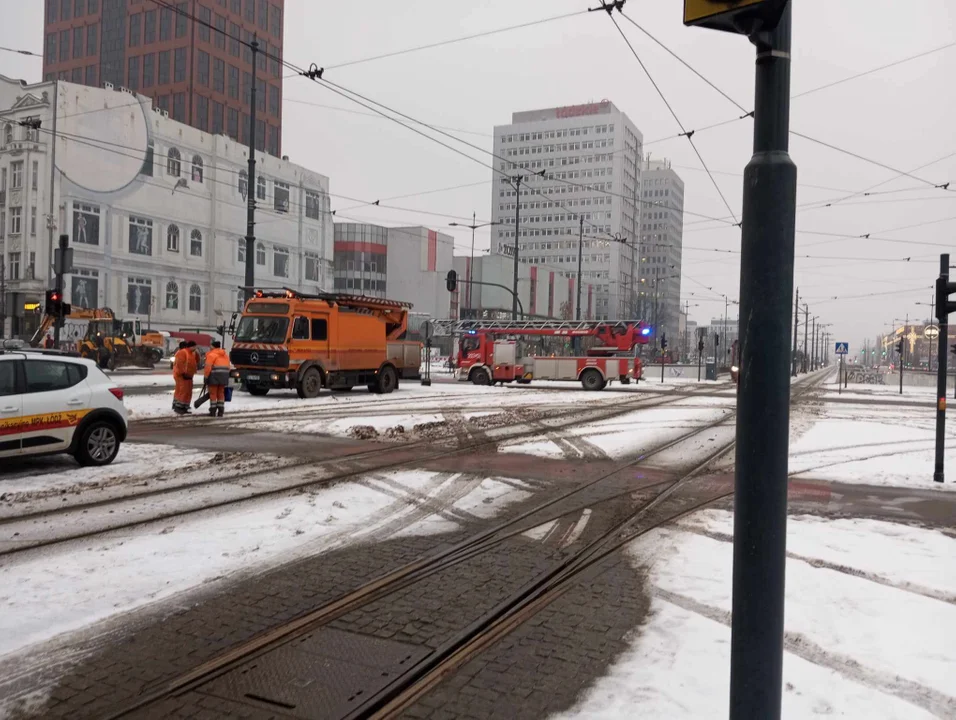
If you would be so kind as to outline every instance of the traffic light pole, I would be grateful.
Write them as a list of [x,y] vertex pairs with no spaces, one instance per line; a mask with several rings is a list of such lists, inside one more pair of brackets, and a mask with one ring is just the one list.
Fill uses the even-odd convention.
[[[63,276],[65,269],[69,237],[66,233],[59,236],[59,251],[56,255],[56,260],[54,270],[54,289],[59,297],[61,304],[62,309],[63,287]],[[54,348],[59,349],[60,337],[60,331],[63,326],[64,322],[63,314],[61,309],[54,321],[53,328],[53,336]]]
[[900,361],[899,384],[899,394],[902,395],[903,393],[903,380],[905,353],[905,344],[901,338],[900,345]]
[[517,322],[518,316],[518,290],[519,268],[519,251],[520,229],[521,183],[523,178],[519,173],[514,179],[514,184],[516,191],[515,226],[514,259],[513,257],[513,297],[512,320]]
[[255,223],[256,192],[257,188],[255,151],[256,147],[257,104],[257,62],[258,46],[257,37],[254,33],[251,45],[252,64],[248,153],[247,214],[247,227],[245,239],[246,250],[245,259],[245,276],[246,300],[250,299],[255,291],[255,256],[256,250]]
[[744,172],[741,247],[741,283],[740,300],[741,356],[737,406],[732,621],[731,625],[730,720],[779,720],[781,712],[784,616],[791,353],[789,327],[794,277],[794,251],[797,169],[788,152],[790,101],[791,2],[787,3],[776,29],[749,36],[756,47],[754,122],[754,153]]
[[792,369],[791,373],[792,377],[797,377],[797,361],[796,356],[798,337],[799,313],[799,288],[796,291],[796,298],[794,308],[793,335],[792,360]]
[[936,434],[934,471],[933,482],[944,483],[945,430],[946,408],[947,374],[948,320],[948,316],[950,303],[948,299],[949,289],[949,254],[940,254],[940,273],[936,286],[936,311],[939,324],[939,337],[937,358],[938,364],[937,391]]

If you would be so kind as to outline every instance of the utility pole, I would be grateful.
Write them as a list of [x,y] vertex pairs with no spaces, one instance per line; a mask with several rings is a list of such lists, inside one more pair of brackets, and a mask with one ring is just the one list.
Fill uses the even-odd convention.
[[802,365],[803,371],[805,374],[808,369],[807,355],[808,351],[808,341],[809,319],[809,309],[807,304],[805,302],[804,309],[805,318],[804,327],[803,359]]
[[788,152],[790,104],[791,3],[787,1],[778,22],[748,35],[756,48],[753,156],[744,171],[741,234],[741,271],[740,324],[747,329],[740,339],[741,357],[737,407],[731,657],[730,720],[778,720],[781,710],[784,621],[790,385],[788,367],[790,303],[793,296],[795,216],[797,169]]
[[56,162],[58,99],[58,80],[54,80],[53,110],[50,157],[49,214],[47,219],[48,237],[48,284],[52,281],[55,270],[53,262],[54,248],[54,235],[57,228],[56,219],[55,188]]
[[521,199],[521,193],[520,188],[523,177],[519,174],[513,178],[515,184],[516,194],[515,225],[515,236],[513,266],[513,298],[512,321],[518,321],[518,304],[517,300],[518,292],[519,264],[520,213]]
[[799,288],[796,289],[796,299],[794,307],[793,336],[792,357],[792,362],[791,377],[797,377],[797,367],[796,356],[798,335],[799,315]]
[[255,235],[255,208],[257,184],[255,173],[256,169],[255,153],[257,116],[257,58],[258,48],[257,33],[254,33],[250,46],[252,55],[252,64],[248,153],[247,220],[245,266],[245,272],[246,300],[250,299],[254,293],[256,240]]
[[812,320],[812,333],[811,354],[810,367],[811,371],[816,370],[816,335],[817,329],[816,324],[817,316],[814,316]]
[[0,258],[0,340],[6,337],[5,327],[6,317],[6,299],[5,276],[5,269],[6,261],[5,252]]
[[697,344],[698,356],[698,382],[702,381],[701,380],[701,376],[702,356],[704,349],[704,329],[700,328],[698,332],[698,340]]
[[582,276],[583,250],[583,227],[584,221],[583,214],[579,216],[579,245],[577,274],[576,299],[576,320],[581,321],[581,298]]
[[725,294],[725,308],[723,328],[723,333],[725,340],[725,345],[728,349],[724,353],[729,352],[730,344],[728,338],[728,311],[729,299]]
[[54,255],[54,288],[60,304],[60,308],[54,320],[53,329],[54,335],[53,339],[55,348],[59,349],[60,331],[64,322],[64,315],[62,311],[63,301],[63,274],[68,271],[72,271],[72,250],[68,250],[69,236],[65,234],[60,234],[58,248]]
[[946,416],[947,365],[948,329],[948,314],[956,308],[948,297],[956,288],[956,284],[949,282],[949,254],[940,254],[940,273],[936,283],[936,314],[940,331],[937,355],[937,398],[934,482],[944,483],[945,424]]

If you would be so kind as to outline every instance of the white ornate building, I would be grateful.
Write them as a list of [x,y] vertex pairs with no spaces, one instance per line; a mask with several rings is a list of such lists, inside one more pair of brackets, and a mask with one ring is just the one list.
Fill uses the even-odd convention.
[[[39,317],[24,307],[40,301],[52,282],[50,250],[60,232],[68,234],[74,251],[74,272],[65,278],[65,298],[76,306],[111,307],[119,317],[149,319],[154,329],[212,328],[236,309],[244,280],[248,148],[223,135],[212,135],[171,120],[148,99],[121,89],[88,87],[60,81],[30,85],[0,76],[0,214],[7,335],[29,335]],[[269,287],[286,286],[307,291],[332,290],[333,229],[329,207],[329,178],[283,160],[257,153],[256,285]],[[56,138],[52,212],[50,201],[50,158],[54,133]],[[38,132],[19,123],[28,118],[40,119]],[[55,132],[51,101],[56,98]]]

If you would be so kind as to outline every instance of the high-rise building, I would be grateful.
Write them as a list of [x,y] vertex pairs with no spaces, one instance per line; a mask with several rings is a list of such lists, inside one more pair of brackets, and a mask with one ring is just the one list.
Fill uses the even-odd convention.
[[643,317],[651,321],[659,332],[666,332],[672,347],[679,334],[679,323],[681,288],[684,184],[667,160],[654,161],[647,158],[644,162],[642,177],[642,218],[639,269],[640,294],[639,299]]
[[155,107],[167,112],[172,118],[213,134],[225,134],[242,143],[248,143],[250,101],[252,81],[252,51],[247,44],[256,36],[260,51],[257,57],[257,104],[256,145],[259,150],[281,157],[282,67],[284,0],[195,0],[191,2],[142,0],[45,0],[44,52],[43,75],[45,80],[63,80],[86,85],[123,87],[151,98]]
[[[495,127],[494,150],[498,170],[508,175],[496,174],[492,200],[492,219],[501,225],[494,236],[492,251],[512,255],[517,240],[520,262],[557,268],[575,284],[577,280],[580,216],[584,216],[582,283],[595,285],[594,319],[635,318],[638,297],[636,257],[641,217],[642,134],[627,116],[607,100],[597,103],[513,113],[511,124]],[[520,198],[511,177],[521,174]],[[515,227],[515,211],[520,202],[519,227]],[[582,292],[582,318],[586,300]],[[532,175],[543,170],[543,178]]]

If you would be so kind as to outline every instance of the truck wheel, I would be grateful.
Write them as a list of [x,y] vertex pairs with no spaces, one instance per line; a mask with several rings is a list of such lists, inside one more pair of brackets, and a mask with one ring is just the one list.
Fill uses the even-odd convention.
[[386,366],[379,372],[374,392],[378,394],[389,394],[398,387],[398,377],[394,368],[390,366]]
[[265,396],[269,393],[269,388],[257,385],[251,385],[247,384],[246,389],[250,395],[257,396]]
[[471,372],[470,379],[474,385],[487,386],[492,384],[492,380],[487,370],[483,368],[477,368]]
[[300,380],[297,385],[297,391],[300,398],[311,399],[319,396],[322,385],[322,380],[320,371],[317,368],[313,367],[308,369]]
[[581,376],[581,383],[583,388],[588,391],[595,391],[603,389],[606,385],[606,383],[600,372],[594,369],[586,369]]

